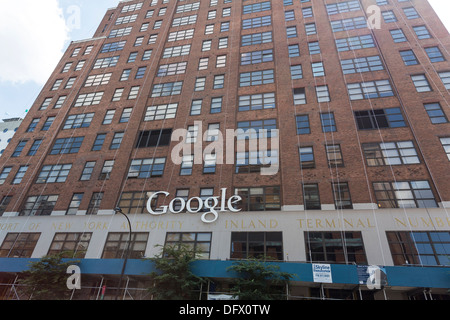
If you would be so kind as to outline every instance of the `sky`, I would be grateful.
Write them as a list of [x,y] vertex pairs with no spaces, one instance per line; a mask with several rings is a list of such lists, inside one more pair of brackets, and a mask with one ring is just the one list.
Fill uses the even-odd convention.
[[[0,119],[16,117],[25,117],[27,111],[32,105],[56,66],[59,62],[65,50],[71,41],[91,38],[107,9],[118,5],[119,0],[1,0],[2,9],[0,13],[0,42],[2,46],[0,53]],[[429,0],[449,31],[450,29],[450,0]],[[16,8],[20,3],[20,11]]]

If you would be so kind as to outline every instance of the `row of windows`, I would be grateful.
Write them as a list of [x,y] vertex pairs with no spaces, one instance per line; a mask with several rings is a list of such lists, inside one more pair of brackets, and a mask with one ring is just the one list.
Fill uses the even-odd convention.
[[[450,265],[448,253],[450,249],[450,231],[387,231],[386,236],[392,256],[395,265],[419,265],[434,266],[441,265],[446,266]],[[362,233],[358,231],[326,231],[324,232],[304,232],[306,256],[308,262],[347,263],[368,264]],[[264,258],[270,260],[284,260],[283,232],[231,232],[230,252],[229,259],[237,259]],[[141,259],[145,257],[149,238],[149,232],[135,232],[131,234],[124,232],[109,232],[100,259],[119,259],[124,257],[125,249],[129,241],[129,258],[134,259]],[[199,259],[210,259],[213,237],[213,232],[166,232],[164,247],[178,247],[184,245],[196,251]],[[30,258],[41,235],[40,233],[8,233],[5,238],[0,248],[0,258]],[[89,232],[81,233],[55,233],[47,255],[68,252],[74,252],[76,258],[85,258],[93,235]]]
[[[437,208],[438,206],[431,186],[427,180],[414,180],[416,181],[373,182],[372,185],[376,201],[379,208]],[[281,190],[279,186],[269,187],[260,187],[241,187],[235,189],[235,194],[240,195],[242,199],[235,207],[244,211],[280,211],[282,206]],[[19,213],[20,216],[43,216],[51,214],[58,200],[58,195],[28,196]],[[128,178],[145,178],[162,175],[164,168],[164,157],[154,159],[139,159],[132,162],[128,174]],[[146,212],[147,201],[153,192],[135,191],[137,192],[122,192],[118,204],[125,213],[141,214]],[[334,198],[334,205],[336,210],[347,209],[353,209],[353,204],[349,182],[334,182],[329,185]],[[320,190],[325,187],[315,183],[303,183],[302,188],[304,210],[321,210],[323,205],[320,199]],[[45,167],[39,175],[38,180],[54,182],[60,182],[65,179],[72,165],[55,165]],[[407,152],[412,149],[407,147],[399,149],[400,143],[392,148],[383,150],[399,154],[386,159],[386,153],[378,157],[376,149],[374,156],[367,160],[375,163],[382,161],[415,161],[414,156],[400,156],[400,152]],[[94,192],[88,204],[86,214],[91,216],[97,214],[104,196],[104,192]],[[74,193],[71,201],[66,211],[66,215],[74,215],[79,210],[84,197],[84,193]],[[114,161],[105,161],[99,179],[107,179],[114,165]],[[82,179],[90,179],[96,162],[87,162],[83,171]],[[214,195],[214,188],[201,188],[199,198],[205,201]],[[327,146],[327,153],[332,156],[331,161],[340,162],[339,151],[332,146]],[[176,198],[181,198],[187,201],[191,190],[187,188],[176,190]],[[0,206],[0,213],[3,214],[14,196],[5,196],[2,200]],[[302,147],[300,151],[303,163],[307,166],[311,150]],[[158,207],[158,198],[156,196],[151,205],[155,211]],[[181,210],[181,202],[175,202],[174,207],[175,212]],[[237,159],[243,163],[249,160]],[[367,148],[365,152],[374,152]],[[251,165],[249,171],[255,166]],[[191,205],[195,207],[195,201]]]

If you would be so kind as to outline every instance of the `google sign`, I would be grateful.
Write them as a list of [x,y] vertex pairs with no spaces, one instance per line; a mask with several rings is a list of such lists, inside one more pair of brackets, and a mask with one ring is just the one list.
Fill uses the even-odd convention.
[[[155,192],[147,201],[147,211],[153,215],[163,215],[169,212],[176,214],[186,211],[193,214],[202,212],[201,220],[205,223],[212,223],[218,220],[219,212],[240,212],[242,209],[237,209],[232,206],[243,200],[239,195],[235,195],[228,199],[226,199],[226,188],[222,188],[220,196],[211,197],[204,199],[198,197],[194,197],[187,200],[180,198],[175,198],[167,205],[161,206],[154,211],[151,206],[152,201],[157,199],[156,198],[160,195],[167,197],[171,194],[164,191]],[[218,209],[219,204],[220,202],[220,206]]]

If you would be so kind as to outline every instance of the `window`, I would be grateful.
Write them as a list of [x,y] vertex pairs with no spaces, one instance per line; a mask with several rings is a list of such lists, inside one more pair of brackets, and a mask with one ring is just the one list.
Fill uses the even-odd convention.
[[380,80],[376,81],[373,81],[347,84],[347,87],[350,100],[355,100],[368,99],[388,97],[394,96],[394,94],[391,86],[389,80]]
[[402,58],[405,65],[407,66],[411,65],[415,65],[419,64],[419,63],[413,51],[411,50],[403,50],[405,51],[400,51],[400,54]]
[[92,121],[95,114],[93,113],[86,113],[88,114],[69,115],[63,127],[63,130],[72,129],[82,128],[86,128],[89,127]]
[[59,88],[62,83],[63,79],[59,79],[55,81],[51,89],[49,90],[54,91],[55,91],[59,89]]
[[291,79],[293,80],[300,79],[304,78],[303,77],[302,65],[292,65],[291,67],[290,65]]
[[297,88],[293,89],[293,95],[294,105],[299,105],[306,104],[306,99],[305,88]]
[[119,149],[123,139],[125,133],[123,132],[116,132],[114,135],[113,139],[110,146],[110,150],[115,150]]
[[154,84],[152,92],[151,97],[158,97],[176,95],[180,94],[182,89],[183,81],[179,81],[177,82],[172,82],[160,84]]
[[106,160],[103,165],[100,175],[98,179],[101,180],[109,180],[114,164],[115,161],[113,160]]
[[405,127],[406,123],[400,110],[400,108],[391,108],[387,109],[378,109],[366,111],[355,111],[354,113],[357,124],[359,130],[379,129],[386,128],[390,128]]
[[297,44],[293,44],[295,45],[289,45],[288,47],[289,53],[289,57],[296,57],[300,56],[300,52],[299,45]]
[[[197,21],[197,15],[191,15],[189,16],[185,16],[178,18],[174,18],[172,22],[172,27],[174,27],[191,24],[195,24]],[[209,18],[209,13],[208,16]]]
[[194,156],[192,155],[183,155],[180,172],[180,176],[191,175],[194,162]]
[[220,133],[220,123],[213,123],[208,125],[208,128],[206,132],[207,135],[206,140],[208,142],[214,141],[218,141]]
[[88,208],[87,207],[86,215],[97,215],[98,212],[103,198],[104,194],[103,192],[99,192],[97,193],[93,193]]
[[419,75],[415,75],[411,76],[411,78],[415,87],[416,87],[417,92],[425,92],[432,91],[429,83],[425,75],[423,74]]
[[347,31],[356,29],[367,28],[367,23],[365,18],[361,16],[361,17],[350,18],[346,19],[331,21],[331,25],[333,32]]
[[137,37],[135,41],[133,46],[135,47],[140,46],[142,45],[144,38],[144,36],[140,36],[138,37]]
[[440,140],[445,152],[447,155],[449,162],[450,160],[450,138],[446,137],[447,138],[440,138]]
[[296,116],[296,120],[297,134],[310,134],[311,132],[310,126],[309,117],[308,115],[298,115],[300,116]]
[[330,97],[328,87],[329,86],[325,85],[323,86],[316,86],[315,88],[317,100],[319,103],[324,102],[328,102],[331,100]]
[[42,196],[32,196],[28,197],[22,209],[19,214],[19,216],[49,216],[53,210],[55,206],[58,199],[58,195],[44,195]]
[[221,97],[216,97],[211,99],[210,113],[220,113],[222,109],[222,104],[223,98]]
[[316,168],[315,167],[315,163],[314,156],[313,147],[301,147],[299,148],[300,160],[300,164],[302,169]]
[[123,50],[126,43],[125,39],[124,41],[115,42],[111,43],[104,44],[100,52],[101,53],[105,53],[110,52],[119,51]]
[[92,148],[92,151],[100,151],[102,147],[106,137],[106,134],[99,134],[97,135]]
[[11,171],[12,169],[12,167],[4,167],[0,175],[0,185],[1,185],[5,183],[6,179]]
[[13,185],[18,184],[20,184],[29,166],[27,165],[23,166],[20,166],[20,167],[17,172],[12,182]]
[[116,66],[118,61],[119,61],[120,56],[113,56],[115,57],[110,57],[97,59],[94,65],[93,69],[105,68],[110,67],[114,67]]
[[358,0],[350,0],[352,1],[341,2],[332,4],[328,4],[327,3],[326,8],[328,15],[332,15],[342,13],[361,10],[360,4]]
[[450,90],[450,72],[438,72],[438,74],[446,89],[449,90]]
[[320,198],[319,193],[319,189],[317,184],[304,184],[303,187],[303,191],[304,209],[307,210],[320,210],[321,208]]
[[36,184],[51,183],[61,183],[65,182],[72,167],[72,164],[63,164],[59,165],[47,165],[43,166],[43,167],[37,178],[36,183]]
[[420,17],[415,8],[413,7],[409,7],[407,8],[403,8],[403,10],[408,20],[409,19],[415,19]]
[[308,47],[310,55],[316,54],[320,54],[321,53],[320,46],[318,41],[314,41],[316,42],[310,42],[308,43]]
[[401,142],[395,142],[373,143],[363,144],[363,149],[366,159],[368,166],[398,165],[407,164],[416,164],[420,163],[417,152],[412,141],[403,141]]
[[145,116],[144,121],[151,121],[158,120],[171,119],[175,118],[177,111],[178,106],[177,102],[172,104],[167,104],[147,107],[147,110]]
[[5,212],[13,197],[14,196],[4,196],[0,203],[0,216],[2,216]]
[[242,22],[242,29],[249,29],[262,27],[271,25],[271,17],[269,14],[268,16],[258,17],[248,19],[244,19]]
[[236,209],[241,209],[244,211],[277,211],[281,210],[280,186],[276,186],[274,187],[260,187],[240,188],[236,188],[235,193],[236,194],[242,197],[242,202],[236,205]]
[[243,35],[241,39],[241,46],[246,46],[259,44],[268,43],[272,42],[272,32],[263,32],[261,33],[256,33],[247,35]]
[[78,97],[74,105],[74,107],[96,105],[100,104],[101,100],[103,96],[104,92],[94,92],[96,93],[80,94]]
[[56,109],[57,109],[61,108],[65,101],[67,97],[68,96],[60,96],[56,102],[53,108]]
[[308,260],[308,262],[347,263],[352,262],[358,265],[367,265],[367,259],[361,232],[356,231],[352,232],[348,231],[349,232],[305,232],[305,243]]
[[213,85],[213,89],[222,89],[224,86],[225,79],[225,75],[215,75],[214,78]]
[[[107,237],[104,249],[102,255],[102,259],[123,259],[127,253],[129,259],[141,259],[145,257],[145,253],[147,245],[149,233],[144,232],[140,233],[132,232],[130,240],[130,234],[127,232],[110,232]],[[130,249],[128,253],[127,252],[128,245]]]
[[277,134],[275,130],[277,130],[276,119],[268,119],[266,120],[244,121],[237,123],[238,134],[237,138],[238,140],[247,139],[256,139],[261,137],[265,138],[269,138]]
[[328,166],[332,168],[335,167],[340,167],[344,166],[343,158],[341,150],[341,146],[339,144],[336,144],[332,145],[326,145],[325,148],[327,157],[328,165]]
[[128,174],[128,178],[142,178],[159,177],[163,175],[164,168],[165,166],[166,158],[151,158],[147,159],[142,159],[132,160],[129,170]]
[[316,63],[312,63],[311,65],[314,77],[325,76],[325,72],[323,64],[323,62],[314,62]]
[[402,30],[403,29],[393,29],[395,30],[390,30],[390,32],[394,42],[396,43],[405,42],[407,41],[407,39]]
[[270,109],[276,107],[275,102],[275,93],[264,93],[260,94],[246,95],[239,97],[239,111],[248,111],[253,110]]
[[206,81],[206,77],[197,77],[195,81],[195,84],[194,91],[201,91],[205,90]]
[[413,29],[416,34],[416,35],[418,38],[419,39],[426,39],[431,38],[431,36],[426,26],[422,25],[423,26],[413,26]]
[[202,259],[209,259],[210,257],[212,233],[194,233],[196,232],[188,233],[173,233],[167,232],[164,247],[178,248],[182,246],[187,246],[193,250],[198,254],[197,258]]
[[379,182],[373,183],[376,199],[380,208],[431,208],[438,207],[432,191],[428,181],[401,181],[399,182]]
[[113,103],[115,101],[120,101],[122,95],[124,90],[124,88],[117,88],[115,91],[113,96],[112,99]]
[[189,55],[190,51],[191,45],[182,45],[184,46],[179,46],[167,48],[164,50],[162,58],[167,58],[181,56],[185,55]]
[[317,30],[316,25],[315,23],[308,23],[306,24],[305,25],[305,31],[306,35],[312,35],[317,34]]
[[0,258],[31,258],[33,252],[40,237],[40,233],[24,233],[8,233],[7,234],[0,248]]
[[197,99],[199,100],[192,100],[191,105],[191,109],[190,114],[191,116],[195,115],[199,115],[201,114],[202,104],[202,99]]
[[241,65],[245,65],[262,63],[267,62],[273,61],[273,49],[269,49],[265,50],[262,50],[243,53],[241,53]]
[[50,117],[48,117],[41,129],[41,131],[48,131],[56,117],[52,116]]
[[56,139],[56,140],[52,149],[50,152],[50,155],[67,154],[71,154],[78,153],[84,139],[84,137],[76,137],[72,138],[66,138]]
[[11,157],[19,157],[25,146],[27,144],[27,140],[23,141],[20,141],[16,147],[16,148],[12,154]]
[[80,181],[86,181],[90,180],[91,176],[95,166],[96,162],[94,161],[90,162],[86,162],[86,163],[83,170],[82,174],[80,178]]
[[269,151],[264,151],[236,152],[236,173],[257,173],[261,172],[261,168],[267,167],[274,164],[278,163],[279,159],[278,150],[267,150]]
[[335,206],[337,210],[346,209],[353,209],[352,201],[351,200],[349,187],[347,182],[342,182],[334,183],[333,181],[332,186],[333,194],[334,196]]
[[442,53],[439,48],[440,47],[427,47],[429,48],[425,48],[425,50],[429,58],[432,63],[445,61],[445,59]]
[[337,131],[336,126],[334,115],[333,113],[321,113],[320,116],[322,127],[322,131],[325,132],[335,132]]
[[56,233],[51,244],[47,255],[53,255],[66,252],[62,257],[69,258],[78,258],[83,259],[85,256],[91,239],[92,233],[82,232],[84,233]]
[[160,77],[174,75],[183,74],[186,72],[187,62],[179,62],[181,63],[176,63],[165,65],[161,65],[157,73],[157,77]]
[[240,81],[239,83],[240,87],[253,86],[267,84],[274,83],[274,72],[273,68],[268,70],[258,71],[249,72],[240,74]]
[[254,258],[259,259],[263,258],[270,260],[284,260],[283,249],[283,241],[281,232],[232,232],[231,237],[231,248],[230,259],[250,259]]
[[139,135],[138,141],[136,147],[137,148],[144,148],[151,147],[166,146],[170,145],[172,132],[172,129],[161,129],[159,130],[141,131]]
[[418,265],[437,266],[439,265],[446,266],[450,265],[450,261],[448,253],[450,250],[450,232],[446,231],[417,231],[413,232],[403,231],[388,231],[386,234],[394,263],[394,265]]
[[127,100],[131,100],[137,99],[139,93],[140,87],[141,86],[135,86],[131,87]]
[[287,38],[294,38],[298,36],[297,33],[297,27],[295,26],[288,26],[290,27],[286,27],[286,30]]
[[66,210],[66,215],[76,215],[81,204],[82,198],[83,200],[84,193],[77,193],[73,194],[73,195],[67,211]]
[[243,6],[243,14],[247,14],[252,13],[264,11],[271,10],[271,5],[270,1],[264,1],[266,2],[262,2]]
[[38,118],[34,118],[28,127],[26,131],[27,132],[34,132],[35,129],[37,125],[38,124],[40,119]]
[[376,46],[375,45],[372,35],[360,35],[362,36],[357,36],[335,40],[337,48],[339,52],[368,48],[372,48]]
[[385,23],[397,22],[398,21],[393,11],[389,10],[387,11],[382,11],[381,13],[383,17]]
[[122,210],[126,214],[142,214],[147,212],[146,207],[148,200],[152,194],[152,192],[138,191],[136,192],[123,192],[118,205]]
[[448,120],[440,104],[441,103],[426,103],[428,104],[424,104],[425,109],[431,121],[431,123],[435,124],[446,123],[448,122]]

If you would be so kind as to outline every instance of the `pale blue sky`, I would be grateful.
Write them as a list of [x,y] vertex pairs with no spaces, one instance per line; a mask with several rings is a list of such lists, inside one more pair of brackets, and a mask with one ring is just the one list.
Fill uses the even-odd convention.
[[[0,42],[2,46],[0,53],[0,119],[12,117],[25,117],[25,110],[31,107],[49,76],[53,71],[70,41],[91,38],[101,19],[108,8],[117,6],[119,0],[14,0],[2,0],[2,9],[0,13]],[[446,26],[450,31],[450,0],[429,0]],[[24,14],[23,10],[27,11],[30,18],[38,19],[32,28],[30,23],[24,24],[22,19]],[[14,10],[19,3],[21,10]],[[17,66],[23,66],[21,71]],[[30,40],[35,41],[30,44]],[[9,5],[12,9],[8,10]]]

